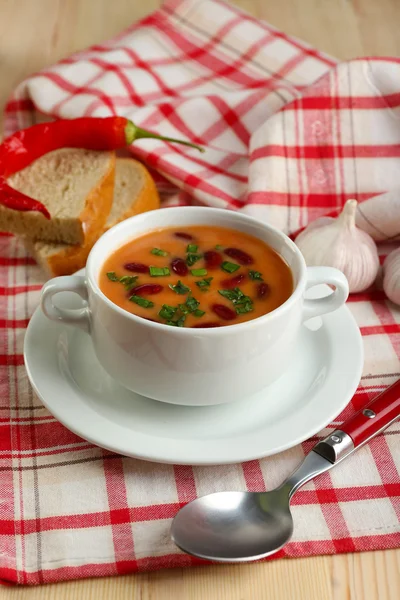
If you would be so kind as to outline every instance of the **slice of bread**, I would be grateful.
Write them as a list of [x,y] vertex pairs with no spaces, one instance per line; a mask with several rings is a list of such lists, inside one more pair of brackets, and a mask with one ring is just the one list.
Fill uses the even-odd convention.
[[98,236],[104,225],[112,206],[115,169],[115,153],[65,148],[44,155],[33,163],[8,179],[8,183],[14,188],[43,203],[50,212],[51,219],[47,219],[40,213],[35,211],[23,212],[0,206],[0,230],[22,235],[34,239],[73,244],[83,244]]
[[[116,171],[113,204],[106,223],[101,233],[121,221],[136,214],[159,208],[160,204],[158,193],[153,180],[145,167],[139,162],[130,158],[116,158]],[[87,257],[95,241],[79,246],[74,246],[62,244],[51,244],[39,241],[35,243],[27,239],[26,244],[29,251],[49,276],[55,276],[72,274],[85,266]]]
[[160,207],[160,199],[154,181],[149,172],[143,164],[138,161],[131,158],[117,158],[116,162],[114,196],[114,200],[105,225],[105,230],[109,229],[118,223],[134,215],[156,209]]

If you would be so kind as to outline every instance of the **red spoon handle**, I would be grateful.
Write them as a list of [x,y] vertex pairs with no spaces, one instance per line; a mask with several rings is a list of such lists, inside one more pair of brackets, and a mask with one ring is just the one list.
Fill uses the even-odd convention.
[[384,429],[392,422],[400,417],[400,379],[383,392],[377,396],[366,406],[345,422],[339,429],[345,432],[352,438],[355,448],[361,445]]

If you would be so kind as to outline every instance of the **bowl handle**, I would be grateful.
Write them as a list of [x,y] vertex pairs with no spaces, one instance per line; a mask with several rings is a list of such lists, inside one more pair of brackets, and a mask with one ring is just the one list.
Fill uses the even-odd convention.
[[314,299],[305,299],[303,307],[303,320],[305,320],[334,311],[342,306],[347,300],[349,292],[348,282],[344,274],[336,268],[320,266],[307,268],[307,280],[306,289],[322,284],[327,284],[333,286],[334,290],[331,294],[322,298]]
[[51,320],[62,322],[77,326],[90,334],[90,312],[87,305],[77,309],[70,309],[58,307],[53,303],[53,296],[61,292],[72,292],[77,294],[87,303],[88,297],[86,278],[83,276],[72,275],[74,276],[65,276],[53,278],[44,285],[41,296],[41,307],[44,314]]

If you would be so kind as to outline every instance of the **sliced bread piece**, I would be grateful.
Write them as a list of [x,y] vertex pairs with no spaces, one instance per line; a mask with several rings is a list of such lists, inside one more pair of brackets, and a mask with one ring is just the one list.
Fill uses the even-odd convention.
[[[159,208],[160,204],[158,193],[153,180],[145,167],[139,162],[130,158],[117,158],[113,205],[104,228],[106,230],[123,220],[136,214]],[[55,276],[72,274],[85,266],[87,257],[95,241],[79,246],[74,246],[62,244],[51,244],[43,242],[32,243],[29,239],[25,241],[29,251],[49,276]]]
[[51,219],[47,219],[40,213],[35,211],[23,212],[0,206],[0,230],[22,235],[34,239],[72,244],[81,244],[89,242],[102,230],[112,205],[115,169],[115,153],[65,148],[44,155],[33,163],[8,179],[8,183],[14,188],[43,203],[50,212]]
[[146,167],[140,162],[131,158],[117,158],[116,165],[116,171],[114,191],[114,200],[105,225],[105,230],[109,229],[118,223],[134,215],[156,209],[160,207],[160,199],[154,181]]

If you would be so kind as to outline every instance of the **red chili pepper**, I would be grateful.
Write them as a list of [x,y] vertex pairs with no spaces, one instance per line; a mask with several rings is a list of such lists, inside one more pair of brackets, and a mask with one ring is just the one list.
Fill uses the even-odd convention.
[[50,218],[50,214],[44,205],[14,189],[6,183],[6,179],[29,165],[34,161],[49,152],[65,147],[82,148],[94,150],[117,150],[133,143],[136,139],[145,138],[154,138],[177,143],[196,148],[203,153],[204,149],[195,144],[185,141],[158,135],[138,127],[131,121],[123,117],[116,116],[103,118],[84,118],[60,120],[49,123],[39,124],[17,132],[6,139],[0,146],[0,204],[9,208],[22,211],[40,211],[46,218]]

